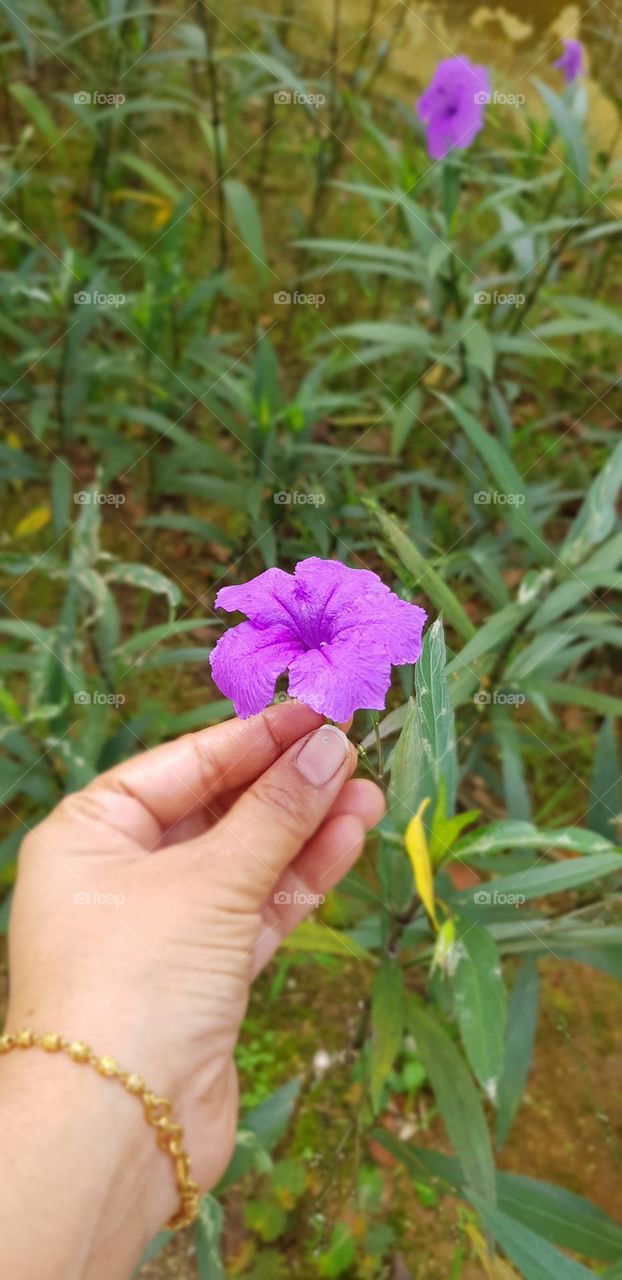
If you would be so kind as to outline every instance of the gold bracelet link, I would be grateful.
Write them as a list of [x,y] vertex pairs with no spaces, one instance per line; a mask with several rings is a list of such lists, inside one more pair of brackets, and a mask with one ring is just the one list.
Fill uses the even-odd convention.
[[48,1053],[62,1053],[75,1062],[92,1066],[102,1077],[114,1079],[130,1094],[141,1100],[147,1123],[156,1130],[156,1145],[168,1154],[172,1160],[180,1201],[179,1208],[166,1225],[170,1230],[178,1230],[191,1224],[199,1213],[200,1189],[192,1177],[190,1160],[183,1147],[183,1128],[171,1119],[171,1104],[168,1099],[150,1092],[140,1074],[124,1072],[112,1057],[106,1056],[98,1057],[86,1043],[76,1040],[68,1040],[55,1033],[37,1033],[27,1028],[0,1036],[0,1055],[8,1053],[15,1049],[39,1048]]

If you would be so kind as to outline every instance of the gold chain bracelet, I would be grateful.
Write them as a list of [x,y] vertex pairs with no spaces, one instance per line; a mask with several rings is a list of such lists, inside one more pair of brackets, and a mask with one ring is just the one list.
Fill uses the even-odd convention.
[[39,1034],[27,1028],[0,1036],[0,1054],[5,1054],[15,1049],[39,1048],[49,1053],[61,1052],[75,1062],[91,1065],[101,1076],[116,1079],[128,1094],[138,1097],[142,1102],[146,1120],[156,1131],[157,1145],[171,1156],[180,1199],[180,1207],[166,1225],[172,1231],[190,1225],[198,1215],[200,1191],[198,1186],[191,1176],[190,1160],[182,1145],[183,1128],[171,1120],[171,1105],[168,1099],[151,1093],[140,1075],[124,1072],[110,1056],[99,1057],[82,1041],[70,1041],[54,1033]]

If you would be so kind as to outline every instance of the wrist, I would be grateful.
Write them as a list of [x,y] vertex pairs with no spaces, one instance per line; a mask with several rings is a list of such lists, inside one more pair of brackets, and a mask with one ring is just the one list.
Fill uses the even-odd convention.
[[4,1154],[19,1171],[5,1205],[8,1230],[0,1247],[1,1271],[20,1280],[30,1274],[28,1229],[23,1226],[32,1213],[32,1205],[45,1206],[42,1222],[38,1216],[37,1254],[48,1259],[48,1275],[63,1275],[69,1280],[109,1280],[129,1274],[146,1244],[177,1208],[178,1199],[171,1158],[157,1147],[155,1130],[147,1123],[140,1098],[128,1095],[117,1080],[102,1076],[89,1064],[72,1061],[64,1054],[31,1047],[0,1055],[0,1117]]

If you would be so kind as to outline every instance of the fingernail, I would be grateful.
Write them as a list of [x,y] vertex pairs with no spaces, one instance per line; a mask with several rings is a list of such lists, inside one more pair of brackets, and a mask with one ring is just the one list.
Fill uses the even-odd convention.
[[325,725],[314,733],[301,750],[296,760],[296,766],[308,782],[317,787],[324,785],[333,777],[346,758],[349,747],[348,740],[343,732],[335,726]]

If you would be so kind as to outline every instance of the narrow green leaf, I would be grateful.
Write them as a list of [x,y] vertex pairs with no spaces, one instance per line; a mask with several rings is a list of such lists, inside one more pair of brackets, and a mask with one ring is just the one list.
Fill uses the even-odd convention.
[[271,272],[266,261],[265,249],[260,215],[256,202],[247,187],[238,180],[230,179],[223,183],[226,198],[235,226],[261,282],[265,284]]
[[[496,878],[469,894],[469,902],[475,901],[485,906],[486,902],[508,895],[530,899],[579,887],[596,881],[602,877],[622,872],[622,852],[611,854],[598,854],[588,857],[565,859],[552,865],[540,865],[529,871],[521,872],[512,876]],[[458,901],[463,900],[459,894]]]
[[415,809],[425,798],[430,797],[434,807],[441,779],[443,783],[447,818],[454,814],[457,779],[457,763],[454,714],[447,682],[445,665],[446,657],[442,620],[438,617],[425,635],[420,659],[415,668],[416,702],[417,710],[414,725],[414,748],[417,782]]
[[560,558],[563,562],[571,566],[575,566],[582,562],[593,547],[606,539],[615,526],[616,516],[616,502],[622,483],[622,442],[620,442],[608,458],[602,470],[592,483],[587,493],[581,508],[574,521],[559,552]]
[[497,948],[489,931],[483,926],[462,922],[457,928],[455,951],[457,962],[450,978],[454,1001],[454,1006],[467,1059],[486,1096],[496,1105],[499,1081],[503,1062],[506,1015],[506,993]]
[[431,1083],[449,1137],[460,1161],[466,1184],[490,1205],[495,1203],[495,1173],[489,1137],[482,1105],[472,1078],[458,1050],[432,1013],[423,1011],[412,1002],[408,1004],[407,1023],[416,1039],[417,1049]]
[[525,1280],[595,1280],[594,1273],[561,1253],[540,1236],[498,1209],[486,1203],[482,1197],[471,1192],[468,1197],[477,1210],[486,1230],[492,1235],[511,1261],[517,1266]]
[[622,1227],[590,1201],[560,1186],[515,1174],[499,1173],[497,1177],[498,1208],[510,1217],[535,1231],[540,1236],[552,1243],[599,1261],[613,1262],[622,1256]]
[[502,1148],[518,1108],[526,1082],[532,1057],[538,1010],[538,971],[536,962],[529,956],[519,966],[509,1000],[507,1026],[505,1041],[504,1063],[499,1086],[496,1128],[497,1148]]
[[478,829],[462,838],[455,847],[454,854],[467,861],[473,856],[486,855],[508,849],[530,848],[543,849],[556,849],[592,855],[614,852],[615,846],[611,840],[581,827],[568,827],[546,830],[540,828],[529,822],[517,820],[498,820]]
[[59,130],[40,98],[31,87],[22,82],[11,83],[9,89],[12,97],[18,102],[22,109],[30,118],[48,143],[52,146],[59,140]]
[[404,1022],[403,979],[400,967],[394,959],[385,959],[376,972],[372,989],[371,1016],[372,1035],[371,1048],[371,1090],[373,1106],[377,1110],[384,1085],[401,1046]]
[[375,505],[369,503],[384,533],[396,551],[402,563],[413,578],[413,583],[418,584],[453,629],[467,641],[476,634],[476,629],[453,592],[403,531],[395,520]]
[[471,321],[462,336],[462,342],[465,349],[468,363],[484,375],[487,380],[491,381],[494,375],[495,357],[495,351],[488,330],[480,321]]
[[548,548],[538,532],[522,478],[509,455],[495,437],[484,429],[474,417],[454,398],[438,391],[438,397],[455,417],[484,463],[498,487],[508,500],[503,507],[504,517],[515,532],[530,548],[539,563],[548,558]]
[[225,1275],[220,1257],[219,1243],[223,1222],[223,1210],[215,1198],[209,1194],[201,1197],[199,1212],[196,1228],[196,1239],[195,1243],[197,1268],[199,1280],[224,1280]]
[[282,941],[281,946],[289,950],[321,954],[330,954],[362,960],[372,961],[371,954],[347,935],[324,924],[309,920],[304,920]]
[[597,737],[590,791],[590,801],[587,817],[587,822],[590,829],[607,839],[615,839],[617,830],[616,819],[622,817],[622,774],[620,765],[615,723],[612,718],[606,718],[602,724]]

